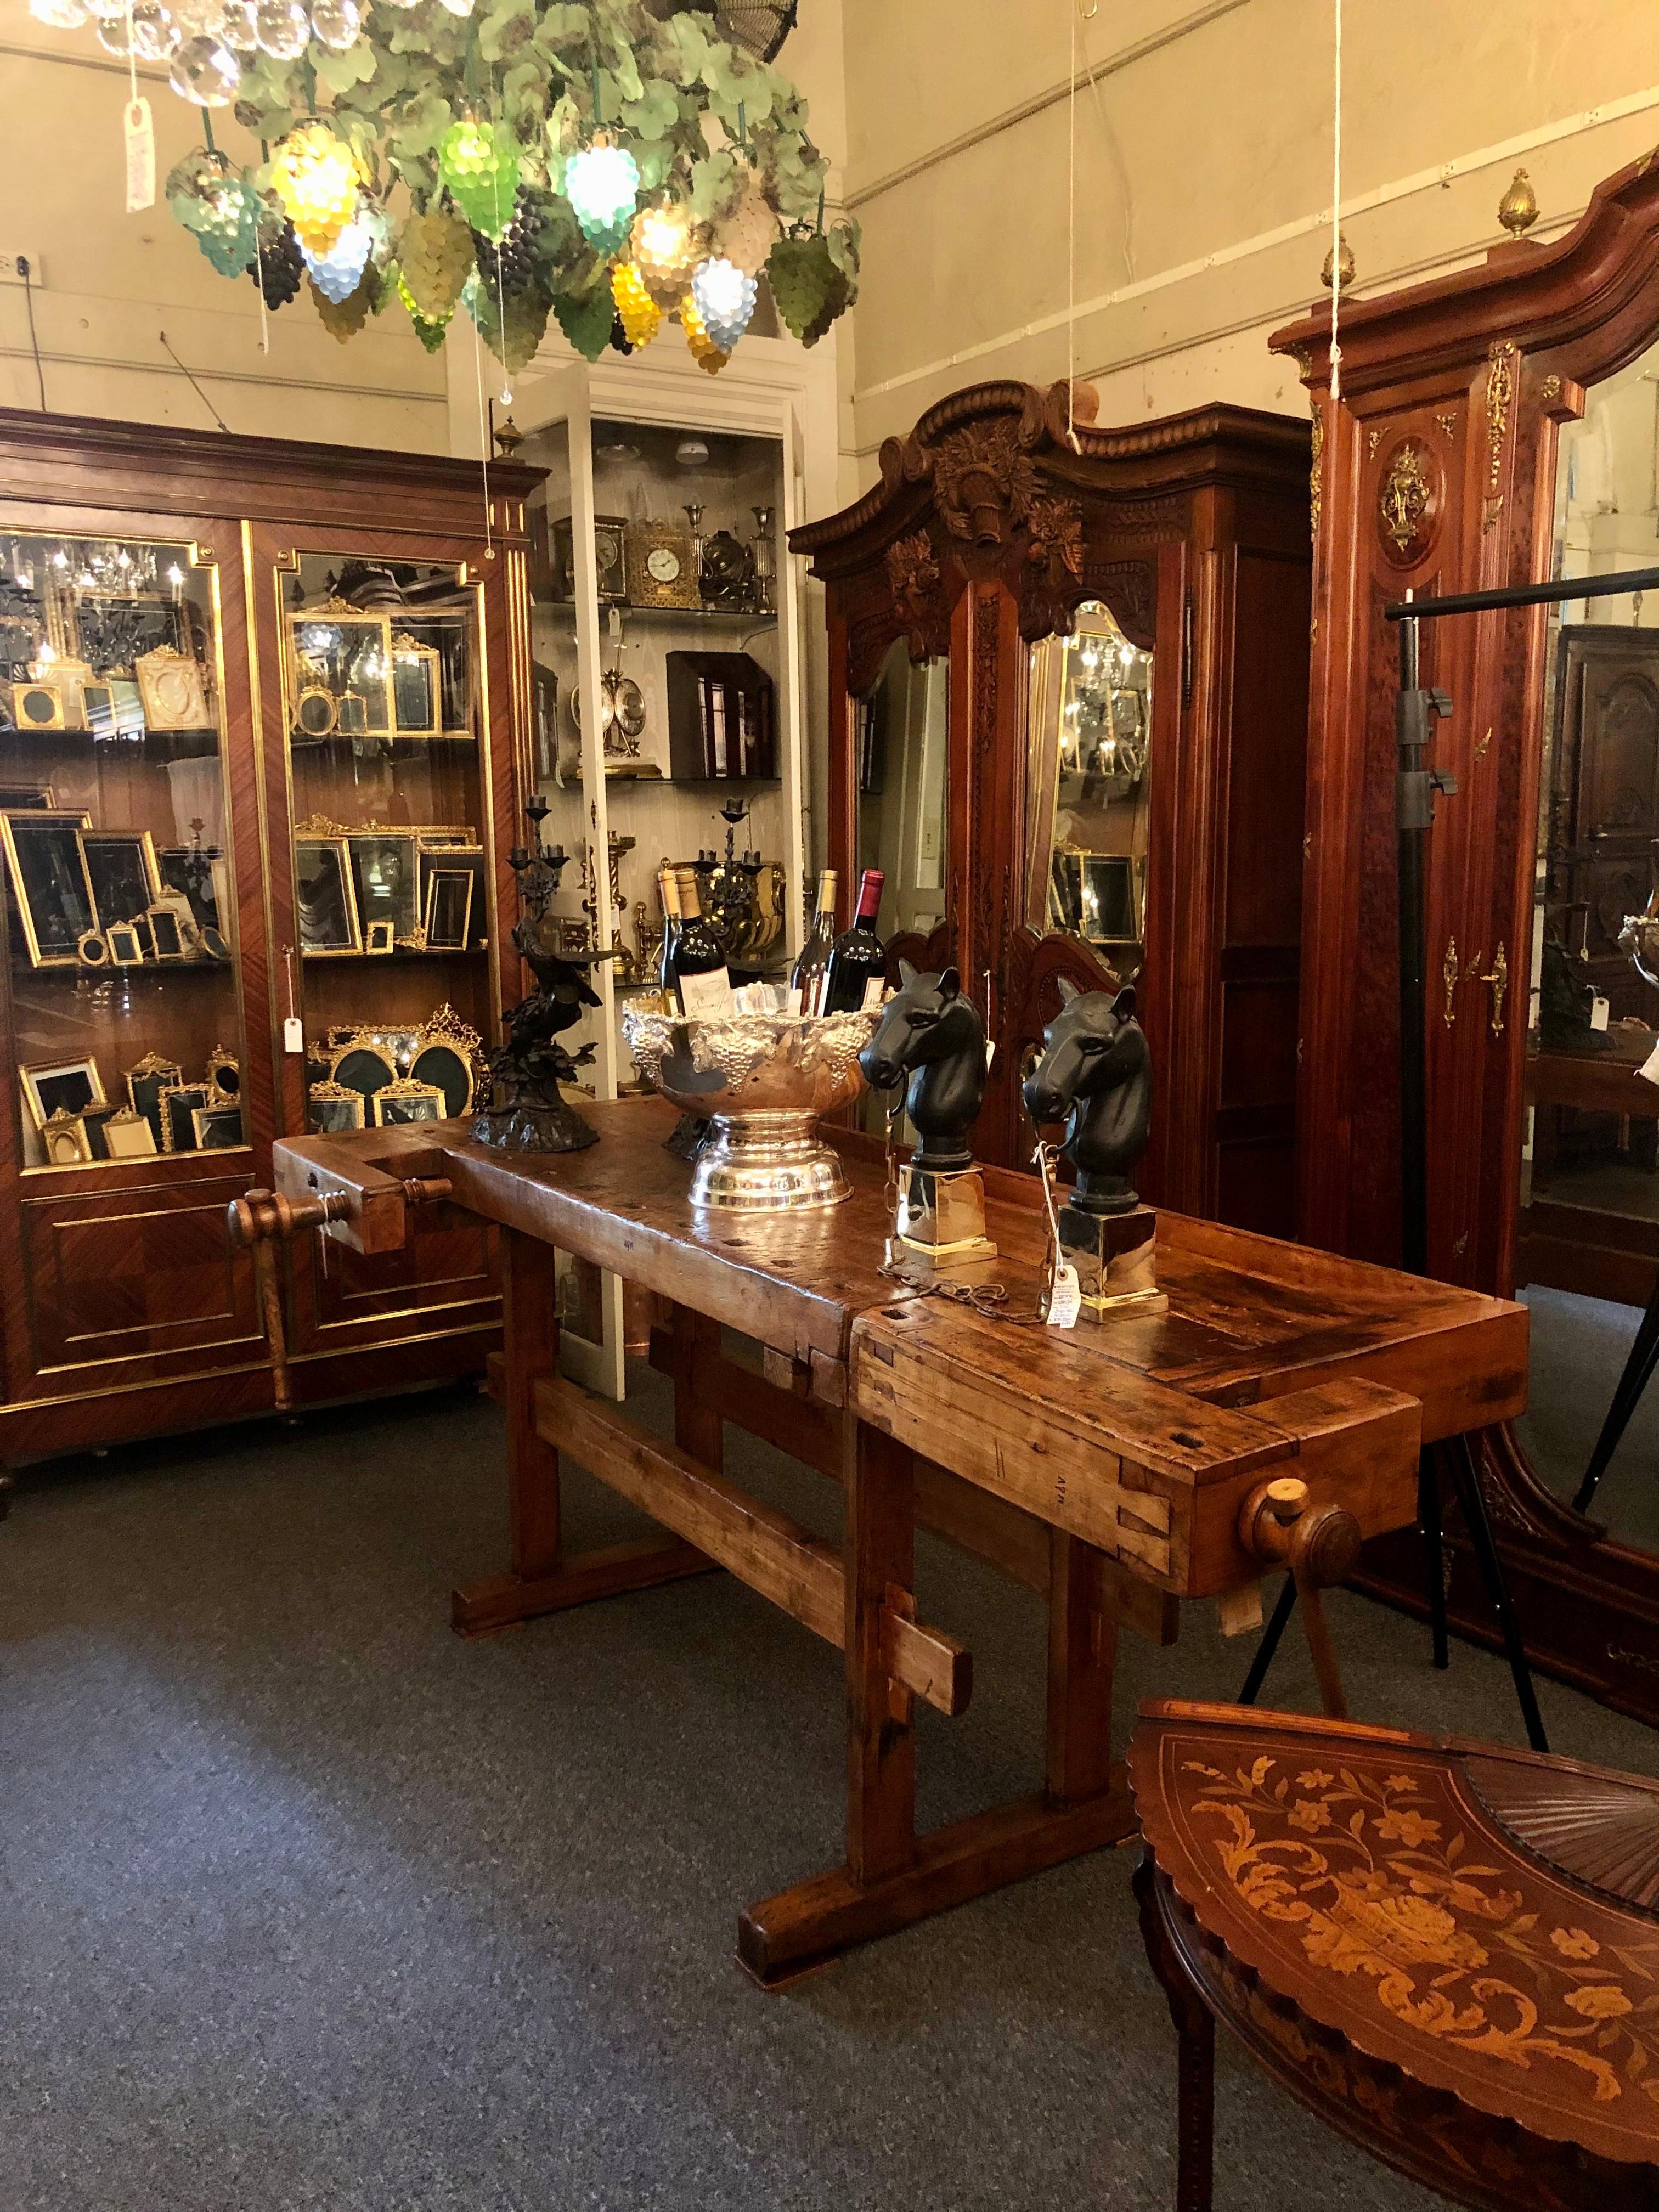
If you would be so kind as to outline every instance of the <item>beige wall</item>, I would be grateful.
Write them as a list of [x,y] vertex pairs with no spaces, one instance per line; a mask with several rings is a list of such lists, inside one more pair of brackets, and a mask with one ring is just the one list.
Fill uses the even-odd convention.
[[[0,191],[0,253],[21,249],[40,256],[46,282],[33,305],[51,410],[214,428],[213,416],[160,343],[163,331],[232,431],[441,452],[448,442],[442,362],[428,360],[402,316],[389,314],[343,348],[327,334],[304,296],[270,318],[270,354],[262,353],[258,295],[251,281],[229,282],[216,274],[161,201],[141,216],[124,213],[122,117],[127,87],[125,68],[101,56],[90,26],[76,32],[52,32],[32,22],[20,0],[9,0],[0,52],[0,112],[6,119],[5,183]],[[0,283],[0,403],[33,408],[40,402],[21,288]],[[156,124],[158,192],[172,164],[200,139],[200,116],[158,79],[144,84]],[[245,137],[227,118],[221,139],[240,157],[250,157]]]
[[[1218,398],[1298,413],[1306,408],[1292,370],[1266,351],[1266,334],[1316,296],[1328,228],[1275,240],[1265,234],[1329,215],[1333,43],[1329,0],[1112,0],[1077,20],[1080,63],[1096,75],[1076,95],[1076,370],[1100,385],[1103,422],[1144,419]],[[1068,0],[844,0],[848,203],[865,226],[866,276],[853,334],[856,363],[843,406],[843,463],[860,484],[871,480],[881,438],[905,429],[929,401],[966,383],[1009,374],[1044,383],[1067,372]],[[1381,198],[1344,216],[1363,294],[1474,258],[1499,235],[1493,210],[1518,161],[1530,168],[1546,237],[1571,223],[1599,179],[1659,142],[1659,12],[1650,0],[1346,0],[1343,202]]]

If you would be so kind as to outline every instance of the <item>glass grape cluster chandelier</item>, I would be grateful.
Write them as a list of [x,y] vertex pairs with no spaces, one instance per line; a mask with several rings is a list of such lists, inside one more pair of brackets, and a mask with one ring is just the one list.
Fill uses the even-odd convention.
[[[723,367],[749,326],[763,279],[784,325],[811,346],[854,301],[858,277],[858,226],[823,221],[826,163],[808,137],[806,104],[779,70],[720,36],[706,0],[28,0],[32,15],[59,29],[91,24],[110,54],[167,69],[174,92],[204,111],[204,144],[174,167],[165,185],[170,208],[222,275],[252,277],[271,309],[309,289],[322,321],[342,341],[391,306],[401,305],[428,351],[440,347],[459,307],[511,373],[532,360],[551,319],[586,358],[637,350],[677,319],[693,356],[713,374]],[[258,157],[240,165],[216,142],[210,112],[227,110]]]

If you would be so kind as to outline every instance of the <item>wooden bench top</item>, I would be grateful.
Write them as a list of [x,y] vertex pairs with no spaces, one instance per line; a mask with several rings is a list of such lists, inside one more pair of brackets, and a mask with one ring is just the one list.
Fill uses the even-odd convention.
[[[839,1138],[854,1196],[828,1212],[766,1217],[692,1213],[687,1203],[688,1167],[662,1147],[676,1116],[660,1099],[638,1097],[583,1107],[600,1143],[571,1155],[510,1155],[477,1144],[463,1122],[419,1124],[276,1144],[277,1187],[295,1198],[339,1188],[353,1194],[356,1217],[330,1232],[366,1251],[399,1248],[405,1238],[401,1176],[447,1175],[458,1205],[593,1261],[800,1359],[850,1360],[860,1317],[862,1340],[1000,1365],[1012,1389],[1028,1387],[1047,1404],[1079,1394],[1121,1395],[1133,1378],[1217,1408],[1244,1407],[1358,1375],[1421,1401],[1426,1439],[1504,1420],[1525,1407],[1528,1322],[1524,1308],[1461,1289],[1167,1212],[1158,1214],[1158,1280],[1170,1299],[1168,1314],[1059,1333],[983,1320],[942,1298],[909,1299],[879,1272],[886,1226],[883,1164],[868,1140]],[[1013,1313],[1035,1309],[1046,1231],[1036,1178],[988,1170],[988,1224]]]

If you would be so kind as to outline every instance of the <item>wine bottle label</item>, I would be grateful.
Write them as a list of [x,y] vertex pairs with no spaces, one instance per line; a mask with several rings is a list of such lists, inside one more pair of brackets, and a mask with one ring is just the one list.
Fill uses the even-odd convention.
[[730,1016],[735,1011],[729,970],[722,968],[708,973],[697,975],[680,974],[678,978],[684,1013],[692,1018],[719,1018]]
[[870,1011],[880,1006],[886,987],[884,975],[877,975],[866,980],[861,1006],[861,1011]]

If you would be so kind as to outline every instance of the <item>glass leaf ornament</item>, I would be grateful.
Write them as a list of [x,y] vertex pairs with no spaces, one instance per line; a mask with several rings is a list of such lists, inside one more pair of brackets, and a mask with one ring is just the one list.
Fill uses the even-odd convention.
[[173,90],[191,103],[205,108],[227,106],[232,102],[240,82],[241,68],[234,52],[217,37],[203,34],[186,39],[172,59],[169,75]]
[[563,170],[563,191],[589,243],[608,256],[618,250],[628,239],[636,211],[641,173],[633,155],[625,149],[597,141],[569,155]]
[[824,312],[836,272],[823,236],[799,239],[780,239],[770,252],[766,265],[766,275],[781,319],[799,340]]
[[590,362],[599,361],[609,345],[615,311],[609,289],[602,285],[588,295],[556,294],[551,306],[562,331],[574,349]]
[[326,254],[319,254],[301,242],[301,251],[314,289],[332,304],[343,303],[357,289],[368,261],[374,237],[368,226],[358,221],[349,222]]
[[407,216],[398,237],[397,249],[402,287],[411,310],[431,320],[447,320],[459,301],[475,261],[472,235],[467,226],[447,209],[434,209]]
[[623,261],[614,267],[611,275],[611,289],[617,315],[631,351],[644,346],[656,336],[662,320],[662,310],[644,287],[636,266]]
[[29,0],[29,13],[33,19],[51,27],[69,30],[81,27],[88,20],[88,9],[78,0]]
[[267,308],[274,312],[297,297],[306,274],[301,244],[291,222],[284,222],[279,228],[271,225],[262,226],[256,235],[254,257],[248,273],[262,294]]
[[697,263],[701,258],[689,209],[681,201],[667,200],[647,206],[637,214],[629,234],[630,258],[647,293],[662,307],[675,305],[686,291]]
[[513,218],[520,171],[519,150],[512,139],[489,122],[466,118],[453,124],[438,143],[439,169],[451,197],[473,229],[483,232],[491,240],[500,240]]
[[319,41],[333,52],[349,52],[357,42],[362,29],[362,11],[355,0],[313,0],[310,12],[313,33]]
[[691,295],[705,332],[716,348],[729,356],[745,332],[754,313],[757,292],[757,280],[726,258],[715,258],[700,263],[693,279]]
[[356,210],[361,178],[353,152],[323,122],[313,121],[300,125],[280,143],[271,164],[271,183],[301,242],[316,253],[326,254]]
[[374,301],[368,280],[362,278],[341,299],[337,301],[323,291],[313,275],[311,284],[312,296],[320,320],[337,342],[343,343],[361,331],[368,319]]
[[451,15],[464,19],[471,15],[473,10],[474,0],[441,0],[441,3]]
[[712,374],[717,374],[729,362],[730,354],[717,344],[705,326],[694,297],[689,292],[680,302],[680,314],[689,349],[698,365]]
[[759,179],[750,170],[734,210],[716,225],[716,243],[718,253],[750,276],[758,277],[780,234],[779,219],[766,199]]
[[310,18],[301,0],[257,0],[254,13],[256,35],[258,49],[272,58],[283,60],[293,60],[304,52],[311,36]]

